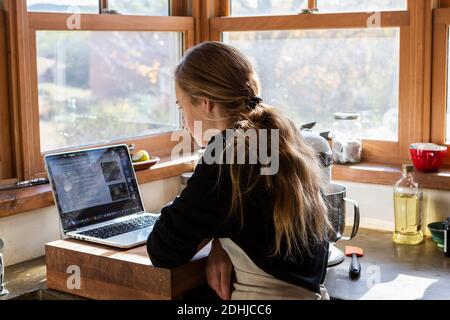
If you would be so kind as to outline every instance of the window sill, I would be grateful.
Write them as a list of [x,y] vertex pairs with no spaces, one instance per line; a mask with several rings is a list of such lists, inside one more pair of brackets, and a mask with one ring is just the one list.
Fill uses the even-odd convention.
[[[396,165],[369,163],[362,163],[354,165],[333,165],[332,170],[332,179],[335,180],[363,183],[386,185],[392,186],[400,179],[402,171],[401,169],[401,165]],[[444,190],[450,190],[450,167],[444,167],[439,172],[433,173],[414,172],[415,179],[422,188]]]
[[[25,212],[47,207],[54,205],[54,201],[50,186],[49,184],[14,190],[0,191],[0,218],[11,216]],[[199,159],[199,154],[184,156],[177,159],[162,158],[161,162],[149,169],[145,170],[137,171],[136,174],[139,184],[141,184],[177,176],[187,172],[191,172],[194,168],[195,161]]]

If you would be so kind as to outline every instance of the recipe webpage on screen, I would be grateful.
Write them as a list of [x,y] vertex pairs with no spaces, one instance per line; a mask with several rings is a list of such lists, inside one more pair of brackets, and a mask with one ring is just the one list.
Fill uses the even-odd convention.
[[52,169],[54,182],[61,208],[62,213],[71,212],[127,199],[130,197],[125,176],[122,167],[119,154],[113,154],[87,155],[65,158],[61,158],[57,161]]

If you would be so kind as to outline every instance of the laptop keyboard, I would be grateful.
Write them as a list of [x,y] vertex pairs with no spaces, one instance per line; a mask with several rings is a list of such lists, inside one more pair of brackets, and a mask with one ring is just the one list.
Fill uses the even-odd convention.
[[145,216],[141,217],[138,217],[130,220],[101,227],[81,232],[78,234],[97,238],[104,239],[110,238],[118,235],[149,227],[155,224],[159,217],[160,216]]

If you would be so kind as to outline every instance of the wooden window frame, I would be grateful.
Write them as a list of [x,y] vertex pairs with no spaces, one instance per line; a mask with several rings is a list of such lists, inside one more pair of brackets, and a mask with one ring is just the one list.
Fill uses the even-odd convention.
[[13,174],[11,134],[10,125],[10,117],[9,96],[8,92],[9,88],[8,81],[8,73],[7,50],[6,43],[7,45],[6,21],[4,12],[0,11],[0,147],[0,180],[7,180],[8,183],[12,182]]
[[[433,28],[433,75],[432,84],[433,88],[432,97],[431,141],[440,145],[447,145],[450,150],[450,145],[446,140],[446,126],[450,126],[450,123],[447,123],[447,110],[450,106],[447,105],[448,90],[447,89],[449,79],[447,75],[448,67],[449,46],[450,8],[439,8],[434,11]],[[450,153],[446,159],[446,164],[450,166]]]
[[[449,24],[448,20],[442,21],[445,11],[441,9],[433,10],[439,7],[450,7],[450,0],[408,0],[408,11],[389,11],[381,13],[382,26],[399,26],[401,43],[399,115],[399,142],[373,141],[364,141],[363,163],[353,166],[333,165],[333,179],[349,181],[392,185],[401,174],[400,163],[410,163],[409,144],[415,142],[428,142],[443,143],[443,115],[445,111],[445,81],[439,73],[446,65],[446,49],[447,39],[442,28],[442,23]],[[0,183],[8,182],[42,176],[43,169],[39,143],[37,96],[37,75],[30,73],[35,63],[35,44],[29,30],[35,31],[37,26],[47,28],[62,27],[64,14],[32,13],[28,16],[25,0],[4,0],[5,14],[0,16],[0,72],[0,120],[0,144]],[[324,28],[356,28],[365,27],[369,13],[308,14],[254,17],[228,17],[230,10],[230,0],[171,0],[171,17],[150,17],[102,15],[81,15],[84,26],[100,30],[110,27],[127,29],[127,23],[137,24],[149,31],[183,31],[185,50],[200,42],[210,40],[220,41],[222,31],[251,31],[281,29],[286,30]],[[137,176],[141,183],[167,178],[192,170],[195,158],[169,159],[168,154],[175,142],[170,141],[170,134],[161,134],[148,137],[121,141],[135,144],[137,148],[149,149],[158,155],[163,155],[163,161],[152,169],[138,172]],[[47,185],[8,192],[0,192],[0,217],[52,205],[51,190]],[[417,174],[418,181],[423,187],[446,190],[450,190],[450,168],[433,174]],[[308,9],[316,8],[316,0],[308,0]],[[105,7],[108,0],[102,0]],[[2,71],[7,64],[7,72]],[[143,24],[144,18],[150,19]]]
[[[387,11],[381,12],[381,27],[400,27],[400,53],[399,108],[398,142],[384,141],[364,140],[363,147],[363,161],[376,163],[399,164],[410,161],[409,146],[413,142],[430,141],[430,104],[431,88],[425,81],[431,77],[431,45],[432,11],[436,4],[435,0],[426,0],[422,1],[408,0],[408,9],[404,11]],[[268,16],[230,17],[230,0],[215,0],[217,16],[210,18],[209,28],[210,40],[221,41],[221,33],[233,31],[261,31],[311,29],[367,28],[367,21],[372,13],[363,13],[359,12],[351,13],[308,14]],[[316,8],[316,0],[308,0],[309,9]],[[424,48],[424,50],[416,50],[416,48]]]
[[[65,13],[49,13],[27,12],[26,0],[4,0],[4,6],[6,13],[6,27],[10,36],[8,40],[10,79],[11,86],[10,91],[11,103],[13,139],[14,151],[12,156],[14,167],[14,176],[21,180],[46,176],[43,160],[45,153],[41,153],[40,146],[37,66],[36,61],[36,30],[59,30],[70,31],[67,27],[67,19],[72,15]],[[178,16],[147,16],[96,14],[81,14],[81,28],[75,31],[156,31],[179,32],[183,35],[183,52],[194,45],[194,18],[185,16],[186,0],[172,0],[170,12]],[[178,141],[172,141],[171,137],[174,131],[146,136],[112,141],[108,143],[118,143],[132,144],[138,149],[149,149],[155,156],[166,157]],[[95,144],[95,146],[101,146],[106,144]],[[76,148],[68,148],[64,150],[70,150]]]

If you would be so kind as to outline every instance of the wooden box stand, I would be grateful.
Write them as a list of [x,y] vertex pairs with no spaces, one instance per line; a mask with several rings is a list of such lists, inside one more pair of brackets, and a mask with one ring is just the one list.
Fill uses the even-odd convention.
[[205,247],[188,263],[174,269],[166,269],[153,267],[147,253],[146,245],[126,250],[74,240],[60,240],[46,244],[47,285],[48,288],[91,299],[152,299],[165,300],[181,298],[183,292],[205,283],[205,276],[204,269],[206,258],[210,249],[209,245]]

